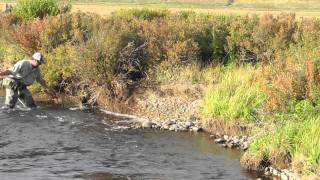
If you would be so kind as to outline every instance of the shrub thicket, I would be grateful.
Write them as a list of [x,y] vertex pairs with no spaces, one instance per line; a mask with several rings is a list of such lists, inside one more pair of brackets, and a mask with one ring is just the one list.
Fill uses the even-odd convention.
[[[11,29],[11,35],[7,38],[10,42],[15,41],[29,55],[38,50],[50,53],[61,45],[72,46],[78,50],[80,59],[75,60],[80,64],[85,64],[79,73],[94,77],[101,77],[108,82],[113,76],[121,74],[128,74],[128,67],[141,71],[136,75],[131,75],[130,79],[139,80],[147,75],[151,77],[156,77],[158,72],[173,72],[184,66],[193,65],[199,65],[203,67],[209,64],[226,64],[232,62],[236,64],[253,63],[261,63],[265,64],[261,74],[267,79],[263,82],[263,89],[268,102],[265,108],[271,111],[280,108],[279,103],[284,107],[293,101],[314,97],[316,85],[316,78],[318,64],[316,58],[317,52],[309,47],[316,47],[317,38],[316,34],[320,32],[319,20],[315,19],[296,21],[294,14],[282,14],[278,16],[267,14],[262,17],[254,16],[216,16],[192,14],[187,16],[172,15],[166,10],[160,11],[141,9],[137,9],[117,11],[112,17],[105,19],[93,14],[86,14],[80,13],[59,15],[59,17],[51,17],[41,20],[31,20],[23,23],[12,15],[5,20],[1,18],[0,26],[4,29]],[[133,62],[119,62],[122,53],[130,42],[136,48],[145,43],[147,44],[138,61]],[[306,63],[305,54],[310,56],[309,64]],[[139,62],[139,66],[131,64]],[[308,48],[298,48],[308,45]],[[282,69],[281,74],[276,71]],[[304,80],[309,81],[304,84]]]

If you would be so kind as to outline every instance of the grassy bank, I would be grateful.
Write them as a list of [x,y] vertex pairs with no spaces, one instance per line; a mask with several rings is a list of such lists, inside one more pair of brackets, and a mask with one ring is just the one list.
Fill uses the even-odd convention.
[[[91,104],[110,108],[128,103],[136,91],[146,87],[156,88],[160,85],[179,83],[190,84],[201,84],[207,88],[199,115],[208,128],[217,119],[226,123],[240,123],[253,126],[251,133],[258,136],[242,159],[244,166],[253,169],[262,169],[266,164],[284,168],[290,167],[302,175],[319,175],[320,167],[319,130],[319,83],[320,61],[319,56],[320,36],[320,19],[299,19],[293,14],[249,16],[199,14],[189,11],[174,13],[167,10],[132,9],[117,11],[110,16],[103,18],[97,14],[75,13],[65,13],[40,19],[23,19],[13,14],[1,14],[0,24],[0,56],[3,64],[7,66],[24,57],[30,56],[34,51],[39,50],[45,54],[48,63],[41,68],[50,87],[62,94],[76,97]],[[32,89],[35,93],[40,92],[39,85],[33,85]]]

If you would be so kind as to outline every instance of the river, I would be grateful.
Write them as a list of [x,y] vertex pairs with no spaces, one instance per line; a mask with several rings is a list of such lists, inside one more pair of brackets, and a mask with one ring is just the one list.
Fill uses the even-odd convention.
[[[77,110],[64,109],[42,104],[39,108],[29,111],[19,109],[12,111],[0,110],[0,180],[49,180],[90,179],[94,180],[125,179],[155,179],[159,180],[166,179],[183,180],[188,179],[192,180],[203,179],[256,179],[257,175],[244,171],[240,166],[239,162],[240,152],[234,150],[224,149],[214,144],[207,134],[201,133],[196,134],[187,132],[182,133],[166,132],[151,130],[131,129],[125,130],[117,128],[117,122],[125,120],[109,116],[99,112],[87,113]],[[3,104],[4,98],[0,97],[0,103]]]

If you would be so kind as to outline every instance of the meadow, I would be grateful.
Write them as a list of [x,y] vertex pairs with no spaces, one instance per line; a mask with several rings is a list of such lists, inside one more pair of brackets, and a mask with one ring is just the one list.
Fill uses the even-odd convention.
[[[242,0],[202,0],[198,1],[190,0],[121,0],[117,1],[113,0],[72,0],[70,1],[73,6],[72,11],[75,12],[79,11],[86,12],[95,13],[106,16],[110,15],[111,13],[120,9],[137,8],[167,9],[173,12],[184,10],[190,10],[201,13],[228,14],[246,15],[247,14],[263,14],[267,13],[278,14],[282,12],[294,12],[297,17],[316,17],[320,15],[320,2],[315,0]],[[17,0],[0,0],[0,6],[4,7],[5,3],[15,4]]]

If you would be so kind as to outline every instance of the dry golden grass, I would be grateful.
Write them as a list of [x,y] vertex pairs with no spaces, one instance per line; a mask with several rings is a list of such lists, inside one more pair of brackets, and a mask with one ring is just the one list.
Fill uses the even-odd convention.
[[288,3],[305,3],[303,4],[308,3],[318,3],[318,1],[316,0],[304,0],[306,1],[300,0],[236,0],[237,3],[264,3],[268,4],[273,3],[279,4]]
[[[83,12],[96,13],[103,16],[108,16],[113,12],[120,9],[133,8],[147,8],[149,7],[155,9],[160,8],[155,5],[144,5],[126,4],[122,5],[112,4],[92,4],[87,3],[83,4],[72,4],[72,12],[82,11]],[[174,7],[170,7],[166,9],[168,9],[172,12],[176,12],[184,10],[190,10],[201,13],[220,14],[226,15],[227,14],[245,15],[248,14],[263,14],[268,13],[275,14],[279,14],[282,12],[293,12],[293,11],[268,10],[257,10],[241,8],[225,8],[221,7],[213,8],[192,8]],[[237,3],[263,3],[267,4],[274,3],[276,4],[290,2],[294,2],[291,0],[277,0],[279,1],[269,0],[264,1],[258,0],[238,0]],[[302,10],[294,12],[298,18],[299,17],[320,17],[320,11],[300,11]],[[0,1],[0,10],[4,11],[5,7],[5,3]],[[314,1],[309,1],[308,3],[312,5]],[[305,3],[307,2],[293,1],[296,2]]]
[[4,10],[5,8],[5,3],[0,2],[1,10]]
[[[265,11],[260,11],[241,9],[235,9],[219,8],[215,9],[195,8],[191,9],[183,8],[167,8],[172,12],[176,12],[184,10],[190,10],[201,13],[222,14],[235,14],[239,15],[254,14],[263,14],[268,13],[275,14],[279,14],[282,12],[291,12],[289,11],[275,11],[269,10],[271,11],[263,10]],[[103,16],[107,16],[111,14],[113,12],[120,9],[131,8],[143,8],[147,6],[140,7],[142,6],[117,6],[109,5],[87,4],[74,4],[72,8],[73,13],[74,12],[81,11],[86,12],[95,13],[99,14]],[[295,12],[298,18],[299,17],[318,17],[320,16],[320,12],[316,12],[300,11],[299,12]]]

